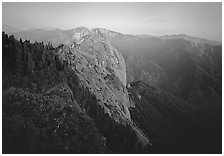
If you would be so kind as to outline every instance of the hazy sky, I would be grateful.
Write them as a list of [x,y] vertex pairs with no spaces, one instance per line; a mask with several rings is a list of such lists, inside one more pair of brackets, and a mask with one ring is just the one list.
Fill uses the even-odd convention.
[[221,2],[217,3],[155,3],[151,2],[139,3],[75,3],[14,3],[9,3],[3,2],[3,24],[20,29],[28,29],[32,27],[56,27],[62,29],[69,29],[81,26],[85,26],[89,28],[93,28],[100,27],[124,33],[133,34],[166,35],[164,34],[183,34],[221,41],[222,33],[222,6]]

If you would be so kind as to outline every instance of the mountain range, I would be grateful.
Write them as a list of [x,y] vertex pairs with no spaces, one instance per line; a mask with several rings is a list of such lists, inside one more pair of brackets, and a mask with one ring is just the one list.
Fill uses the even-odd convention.
[[[62,30],[55,28],[32,29],[25,31],[14,32],[3,27],[4,31],[13,36],[3,33],[3,135],[3,153],[10,153],[221,153],[222,133],[222,110],[222,44],[218,42],[184,35],[175,35],[157,36],[124,34],[100,28],[90,29],[83,27],[67,30]],[[22,143],[12,141],[13,136],[21,138]],[[82,131],[88,124],[92,130]],[[29,136],[24,132],[29,132]]]
[[[17,38],[27,39],[33,42],[38,41],[46,43],[50,42],[56,47],[62,44],[70,46],[74,43],[81,44],[82,38],[92,31],[98,31],[104,34],[107,39],[123,56],[125,60],[127,69],[127,82],[130,82],[138,80],[142,80],[150,85],[162,88],[183,99],[195,103],[202,103],[206,109],[210,109],[210,106],[204,103],[209,103],[206,101],[211,101],[213,102],[216,97],[221,95],[221,90],[214,86],[221,86],[221,43],[184,35],[168,35],[156,37],[145,35],[128,35],[100,28],[92,29],[92,30],[85,27],[79,27],[71,30],[62,30],[54,28],[31,29],[27,31],[18,32],[12,34]],[[204,84],[210,85],[206,88]]]

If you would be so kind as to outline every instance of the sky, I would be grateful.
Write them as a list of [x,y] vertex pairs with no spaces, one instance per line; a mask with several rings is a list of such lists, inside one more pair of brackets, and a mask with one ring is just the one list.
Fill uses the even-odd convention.
[[179,2],[163,2],[157,3],[153,2],[135,3],[118,3],[103,2],[93,3],[87,2],[83,3],[73,2],[66,3],[52,2],[44,2],[40,3],[30,2],[19,3],[9,2],[3,2],[2,6],[2,24],[22,30],[33,28],[53,27],[65,30],[66,29],[72,29],[80,26],[84,26],[90,28],[104,28],[119,32],[126,34],[145,34],[158,36],[163,35],[180,34],[184,34],[197,37],[204,38],[211,40],[222,41],[222,6],[221,2],[214,3],[210,2],[187,3]]

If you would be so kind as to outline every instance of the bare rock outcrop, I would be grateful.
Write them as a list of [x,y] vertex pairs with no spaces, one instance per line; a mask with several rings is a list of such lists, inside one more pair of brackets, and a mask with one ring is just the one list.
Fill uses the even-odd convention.
[[[60,59],[68,64],[77,78],[79,82],[72,88],[74,93],[79,93],[78,95],[74,95],[79,102],[86,110],[96,121],[100,129],[107,139],[108,142],[115,151],[123,152],[128,150],[126,149],[120,150],[119,144],[126,144],[132,148],[134,153],[139,150],[142,152],[144,148],[150,146],[151,144],[148,139],[144,134],[133,122],[130,116],[129,107],[134,107],[133,103],[130,102],[126,86],[126,71],[125,62],[121,54],[116,49],[111,46],[106,37],[100,30],[92,30],[87,34],[78,40],[80,44],[74,43],[71,47],[63,46],[58,52]],[[93,95],[96,99],[94,103],[92,98],[88,98],[89,95]],[[117,142],[113,139],[118,136],[119,136]],[[97,110],[94,115],[93,110]],[[111,131],[109,135],[107,131]],[[120,136],[124,134],[123,138]]]

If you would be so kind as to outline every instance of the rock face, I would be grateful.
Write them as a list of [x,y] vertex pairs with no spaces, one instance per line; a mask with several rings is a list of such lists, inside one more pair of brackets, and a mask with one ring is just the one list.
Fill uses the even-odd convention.
[[69,36],[68,38],[64,43],[64,44],[69,45],[73,44],[75,42],[77,44],[79,44],[83,41],[81,40],[83,36],[87,35],[91,30],[85,27],[78,27],[78,28],[70,30],[71,31],[67,31],[67,35]]
[[[110,114],[110,115],[115,114],[110,110],[119,110],[115,112],[126,118],[130,118],[130,114],[128,109],[131,105],[129,101],[128,96],[126,89],[126,73],[125,62],[123,58],[119,52],[114,48],[110,44],[106,39],[104,35],[98,30],[94,30],[89,33],[78,40],[76,42],[82,43],[79,45],[72,45],[72,48],[64,47],[60,49],[58,53],[61,59],[68,62],[84,84],[84,85],[90,89],[93,94],[96,94],[97,98],[101,101],[101,105],[105,107],[106,112]],[[107,107],[112,107],[112,109]],[[79,41],[82,40],[82,42]]]
[[[105,36],[100,30],[96,29],[91,31],[87,34],[75,42],[71,47],[63,46],[58,52],[59,57],[63,62],[67,62],[68,66],[72,69],[72,71],[77,77],[79,81],[79,86],[82,91],[79,90],[73,90],[74,94],[80,92],[84,95],[74,95],[76,96],[81,96],[77,98],[87,112],[91,114],[96,121],[106,138],[108,138],[108,143],[110,147],[122,153],[128,150],[128,149],[118,147],[126,144],[132,148],[133,152],[142,151],[151,144],[148,139],[144,134],[132,121],[130,115],[129,108],[135,106],[130,102],[126,86],[126,73],[125,62],[121,54],[114,48],[110,44]],[[90,105],[86,94],[94,95],[96,99],[94,106]],[[123,136],[118,136],[122,138],[117,137],[117,129]],[[90,111],[94,111],[92,107],[97,110],[95,114]],[[118,127],[113,129],[113,125],[117,125]],[[131,140],[127,140],[135,137],[135,141]],[[131,138],[130,135],[134,135]],[[118,140],[114,140],[115,137]],[[75,89],[75,87],[71,88]]]
[[100,29],[96,29],[90,30],[86,28],[81,29],[82,28],[76,29],[73,36],[78,36],[74,42],[75,45],[72,45],[79,49],[87,55],[92,56],[90,57],[95,57],[95,65],[100,66],[105,69],[103,70],[108,70],[112,69],[117,77],[119,78],[122,83],[126,86],[126,68],[124,59],[122,55],[113,47],[112,47],[104,33],[106,33],[104,31]]

